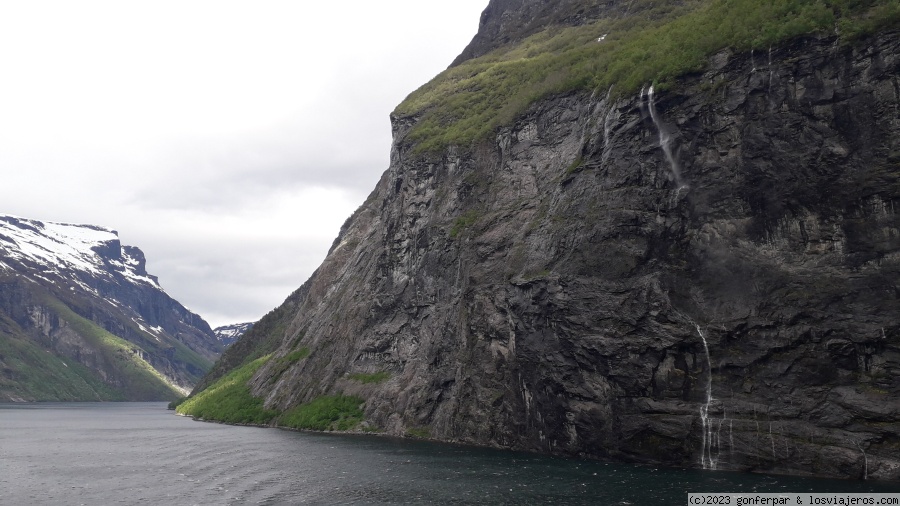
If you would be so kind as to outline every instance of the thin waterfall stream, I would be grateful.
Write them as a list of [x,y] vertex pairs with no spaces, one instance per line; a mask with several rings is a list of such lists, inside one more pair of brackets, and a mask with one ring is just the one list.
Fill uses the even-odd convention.
[[[659,118],[654,99],[654,87],[650,86],[647,92],[648,102],[648,107],[651,119],[658,130],[660,146],[670,167],[672,176],[677,186],[677,192],[689,187],[682,181],[680,166],[672,151],[671,144],[672,137],[669,127]],[[643,101],[644,91],[642,88],[641,95]]]
[[[727,419],[727,415],[723,410],[723,415],[714,429],[714,421],[710,419],[709,412],[710,406],[713,400],[712,393],[712,371],[710,354],[708,344],[700,326],[695,322],[691,321],[694,325],[703,345],[707,367],[706,392],[706,401],[700,408],[700,415],[702,427],[700,464],[703,470],[716,470],[718,466],[722,425]],[[671,142],[672,137],[670,127],[661,119],[656,107],[654,96],[654,88],[652,84],[648,89],[642,88],[639,103],[644,104],[644,97],[647,96],[647,107],[652,121],[658,132],[659,138],[659,144],[669,165],[672,178],[677,186],[676,197],[682,190],[690,188],[682,179],[680,166],[672,151]],[[729,439],[733,449],[733,436],[729,434]],[[729,433],[732,426],[729,420]]]
[[[695,323],[695,328],[703,343],[707,366],[706,401],[700,408],[700,414],[702,426],[701,467],[704,469],[716,470],[718,462],[718,451],[716,451],[717,457],[713,459],[713,449],[714,445],[718,449],[719,436],[717,431],[714,438],[712,422],[709,418],[709,408],[713,400],[711,392],[712,384],[712,373],[710,355],[707,341],[699,325]],[[718,428],[721,429],[721,421]]]

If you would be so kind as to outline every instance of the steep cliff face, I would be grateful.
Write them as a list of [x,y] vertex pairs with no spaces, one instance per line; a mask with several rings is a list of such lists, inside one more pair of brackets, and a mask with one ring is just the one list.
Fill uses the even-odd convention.
[[153,276],[146,272],[144,253],[136,247],[121,245],[116,232],[95,226],[48,223],[9,216],[0,217],[0,400],[170,400],[188,391],[209,368],[223,349],[207,323],[166,294]]
[[[622,99],[610,93],[571,93],[540,101],[489,142],[422,154],[408,134],[420,117],[395,116],[391,165],[369,198],[345,224],[322,266],[285,304],[265,317],[225,354],[203,386],[248,359],[272,354],[250,380],[251,392],[278,412],[337,392],[364,398],[367,423],[388,433],[538,451],[722,469],[900,480],[900,214],[900,34],[895,30],[847,45],[829,37],[797,39],[763,53],[717,53],[703,73],[684,78],[664,93],[649,88]],[[467,59],[518,36],[501,21],[549,8],[549,2],[492,2],[481,23],[489,29],[460,58]]]

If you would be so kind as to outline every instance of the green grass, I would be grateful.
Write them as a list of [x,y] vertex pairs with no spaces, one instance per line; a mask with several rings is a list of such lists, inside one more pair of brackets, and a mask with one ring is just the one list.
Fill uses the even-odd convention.
[[449,232],[450,238],[456,238],[461,233],[474,224],[480,216],[480,213],[476,210],[470,210],[456,219]]
[[294,363],[309,356],[311,352],[308,347],[303,347],[290,353],[279,359],[279,361],[289,364]]
[[[419,152],[440,150],[450,145],[468,145],[491,137],[498,127],[512,123],[531,103],[548,96],[579,90],[612,91],[617,97],[635,93],[643,86],[653,83],[661,90],[671,86],[679,76],[703,69],[710,55],[727,47],[737,51],[766,50],[773,45],[803,35],[818,33],[838,33],[844,41],[850,41],[885,28],[900,25],[900,0],[783,0],[776,2],[753,0],[686,0],[682,2],[644,0],[638,3],[640,9],[577,27],[550,27],[516,44],[503,47],[481,57],[448,69],[408,97],[394,112],[401,116],[421,116],[409,135]],[[601,43],[596,40],[605,33],[606,37]]]
[[270,372],[270,381],[275,381],[294,364],[306,358],[311,354],[311,350],[307,347],[302,347],[276,359]]
[[272,356],[268,355],[257,359],[234,370],[197,394],[170,404],[178,413],[204,419],[230,423],[253,424],[268,424],[274,421],[276,425],[290,428],[325,431],[344,431],[353,429],[363,420],[362,399],[358,397],[341,395],[323,396],[282,413],[277,410],[266,409],[263,405],[263,400],[253,396],[247,383],[252,377]]
[[277,411],[265,409],[263,405],[263,400],[253,396],[247,383],[259,368],[270,359],[270,355],[259,358],[232,371],[218,380],[210,386],[197,394],[183,401],[175,408],[178,413],[195,417],[229,423],[254,424],[266,424],[278,415]]
[[320,397],[310,402],[296,407],[284,413],[279,420],[279,425],[293,428],[325,431],[330,430],[346,431],[352,429],[363,420],[363,412],[360,406],[364,402],[360,397],[336,395]]
[[391,377],[391,374],[388,372],[382,371],[375,373],[357,373],[349,375],[349,379],[365,384],[374,384],[381,383],[385,381]]

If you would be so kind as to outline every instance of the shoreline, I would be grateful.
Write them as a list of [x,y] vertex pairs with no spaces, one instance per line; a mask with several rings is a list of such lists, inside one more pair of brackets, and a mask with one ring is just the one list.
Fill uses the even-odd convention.
[[226,422],[201,418],[175,412],[177,416],[189,418],[197,422],[210,423],[242,427],[253,427],[323,435],[372,436],[406,442],[424,442],[455,446],[472,449],[487,449],[499,451],[521,453],[529,455],[570,460],[577,460],[622,465],[632,465],[644,467],[655,467],[674,470],[693,471],[708,473],[731,473],[775,477],[781,476],[822,480],[839,480],[845,482],[853,482],[882,484],[890,486],[900,485],[900,481],[883,480],[796,473],[777,473],[749,470],[714,470],[691,467],[680,467],[648,462],[608,459],[583,455],[560,454],[541,452],[507,447],[480,445],[466,442],[390,434],[384,432],[348,431],[325,431],[287,427],[274,424],[250,424]]

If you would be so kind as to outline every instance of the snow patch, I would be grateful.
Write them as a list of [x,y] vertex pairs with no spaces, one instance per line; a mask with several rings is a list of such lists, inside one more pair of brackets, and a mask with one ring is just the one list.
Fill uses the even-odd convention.
[[229,325],[218,327],[213,331],[219,341],[227,346],[239,338],[253,326],[254,322],[249,322],[243,323]]

